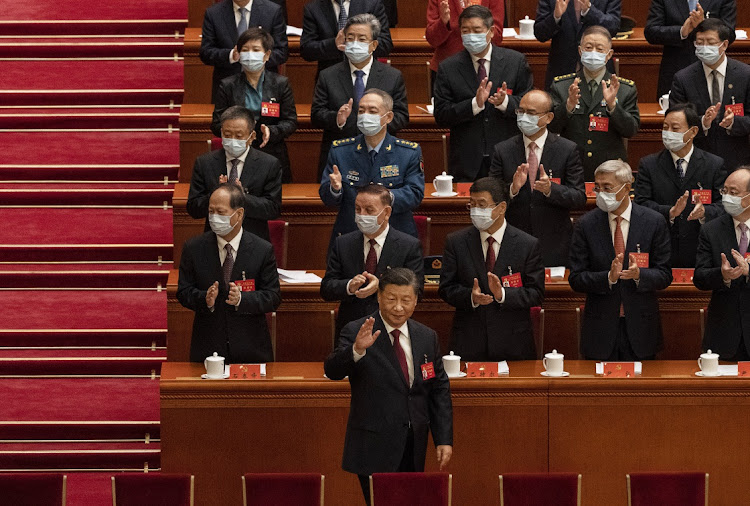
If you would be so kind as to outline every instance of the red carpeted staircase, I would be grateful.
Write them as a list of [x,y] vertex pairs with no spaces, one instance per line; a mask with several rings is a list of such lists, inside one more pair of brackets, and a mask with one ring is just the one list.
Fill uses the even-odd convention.
[[8,3],[0,12],[0,142],[4,150],[0,162],[0,308],[0,472],[64,471],[68,476],[68,505],[111,505],[110,477],[113,473],[155,471],[160,469],[159,397],[158,379],[162,362],[166,359],[167,309],[166,280],[172,266],[172,195],[179,168],[179,112],[183,94],[183,32],[188,20],[185,0],[150,0],[92,3],[37,1]]

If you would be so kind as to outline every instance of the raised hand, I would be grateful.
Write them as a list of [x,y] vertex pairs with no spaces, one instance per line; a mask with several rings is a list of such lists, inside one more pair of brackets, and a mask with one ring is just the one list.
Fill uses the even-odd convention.
[[621,271],[620,275],[620,279],[625,279],[640,280],[640,269],[637,264],[635,255],[631,254],[629,257],[629,265],[628,269]]
[[450,9],[449,0],[442,0],[439,7],[440,11],[440,18],[442,23],[448,25],[450,21]]
[[519,193],[521,188],[525,185],[528,179],[529,163],[523,163],[517,167],[517,169],[513,176],[511,192],[515,195]]
[[504,288],[501,281],[497,275],[491,272],[488,272],[488,282],[490,290],[494,296],[494,298],[498,300],[502,300],[504,295]]
[[543,195],[548,196],[551,191],[551,181],[544,168],[542,164],[540,164],[539,169],[539,179],[534,182],[534,190],[542,193]]
[[731,253],[734,259],[737,264],[741,269],[741,275],[748,276],[749,272],[749,267],[748,262],[737,250],[731,249]]
[[691,11],[688,17],[683,24],[682,28],[680,33],[683,38],[687,38],[696,27],[701,22],[705,19],[705,14],[702,6],[698,3],[695,10]]
[[342,186],[342,177],[337,165],[333,165],[333,172],[329,176],[329,180],[331,188],[335,191],[341,190]]
[[620,86],[620,82],[616,75],[612,74],[609,80],[605,82],[602,80],[603,87],[602,88],[603,97],[607,104],[608,109],[612,109],[615,107],[616,103],[617,94],[619,90]]
[[670,209],[669,213],[670,219],[674,219],[682,213],[686,207],[689,196],[689,192],[686,190],[683,195],[680,196],[673,207]]
[[370,316],[362,325],[356,337],[354,345],[353,344],[354,351],[361,355],[371,346],[372,346],[380,334],[380,329],[374,333],[371,332],[374,326],[375,319]]
[[567,9],[570,0],[556,0],[555,5],[554,14],[554,18],[560,19]]
[[229,289],[228,297],[225,302],[233,306],[237,306],[241,299],[241,291],[239,287],[233,281],[229,285],[230,291]]
[[703,219],[705,216],[705,208],[702,202],[700,195],[694,195],[692,200],[695,207],[691,212],[688,217],[688,221]]
[[208,308],[212,308],[215,304],[216,299],[218,294],[218,289],[219,283],[216,281],[208,288],[205,300],[206,300],[206,304]]
[[335,44],[337,48],[338,49],[343,52],[345,50],[346,42],[345,35],[342,29],[337,34],[335,40]]
[[566,105],[568,112],[573,112],[578,104],[581,96],[580,88],[579,86],[580,82],[580,78],[576,77],[573,82],[569,87],[569,94]]
[[484,107],[485,103],[488,99],[491,93],[492,86],[492,82],[489,82],[486,76],[481,82],[477,90],[476,95],[476,100],[477,104],[480,108]]
[[622,271],[624,256],[621,252],[613,259],[609,273],[609,281],[614,284],[620,277]]
[[352,111],[353,105],[353,98],[350,98],[348,102],[340,107],[337,113],[337,125],[341,126],[346,123]]
[[721,102],[717,102],[716,104],[709,107],[704,114],[702,119],[702,123],[704,128],[709,128],[714,120],[718,115],[720,111],[721,107]]
[[[747,262],[741,257],[741,263],[737,262],[738,266],[732,268],[725,254],[721,252],[721,270],[722,276],[725,281],[730,281],[738,278],[743,275],[743,271],[747,274]],[[736,262],[738,258],[734,256],[735,251],[739,256],[739,252],[733,249],[731,253]],[[742,263],[746,266],[743,268]]]
[[508,93],[507,83],[504,81],[501,88],[489,97],[488,101],[493,105],[496,106],[502,105]]
[[733,109],[729,108],[725,110],[723,118],[719,125],[723,128],[728,130],[732,127],[734,119],[734,114]]
[[478,279],[474,277],[474,282],[471,295],[473,305],[485,305],[489,304],[493,302],[493,298],[491,295],[483,294],[479,286]]

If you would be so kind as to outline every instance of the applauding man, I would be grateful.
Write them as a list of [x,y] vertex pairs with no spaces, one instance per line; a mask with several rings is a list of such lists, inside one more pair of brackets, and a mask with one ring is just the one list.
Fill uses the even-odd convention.
[[358,188],[355,204],[355,220],[358,230],[339,236],[335,240],[327,262],[326,274],[321,283],[321,295],[324,300],[337,300],[341,301],[336,322],[336,340],[343,326],[350,322],[371,314],[377,310],[377,299],[378,279],[386,270],[397,267],[405,267],[415,272],[419,281],[423,281],[423,266],[421,246],[418,239],[389,227],[389,221],[392,212],[391,193],[384,186],[371,184]]
[[505,217],[509,200],[507,185],[497,178],[487,177],[476,181],[470,188],[470,213],[473,226],[450,234],[446,238],[439,290],[440,297],[456,309],[452,330],[452,349],[466,361],[530,360],[536,356],[529,308],[541,305],[544,297],[544,270],[538,240],[506,222]]

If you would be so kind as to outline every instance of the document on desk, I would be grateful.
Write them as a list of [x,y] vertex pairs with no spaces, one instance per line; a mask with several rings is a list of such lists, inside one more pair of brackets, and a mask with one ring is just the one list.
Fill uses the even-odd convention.
[[287,29],[286,30],[287,36],[301,36],[302,34],[302,29],[294,26],[287,25]]
[[718,365],[718,371],[720,376],[738,376],[738,364],[733,364],[731,365]]
[[510,27],[512,28],[503,28],[503,30],[502,34],[503,38],[514,38],[518,36],[516,31],[515,28]]
[[319,283],[323,280],[319,276],[313,273],[309,273],[303,270],[289,270],[277,268],[280,280],[285,282],[294,284],[311,283]]
[[[635,374],[638,375],[642,374],[642,362],[636,361],[638,362],[634,362],[634,366]],[[596,374],[599,375],[603,375],[604,373],[604,367],[603,362],[597,362],[596,365]]]
[[746,30],[735,30],[735,35],[737,40],[743,40],[748,38],[748,35]]

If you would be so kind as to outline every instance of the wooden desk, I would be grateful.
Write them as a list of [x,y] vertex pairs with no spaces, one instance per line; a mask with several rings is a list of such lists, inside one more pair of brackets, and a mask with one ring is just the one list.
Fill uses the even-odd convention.
[[[645,362],[643,376],[631,379],[607,379],[594,376],[594,363],[565,360],[569,378],[545,379],[540,362],[511,362],[509,377],[494,379],[451,379],[454,414],[454,455],[448,469],[453,475],[453,502],[458,505],[498,504],[497,475],[501,473],[563,471],[583,473],[583,504],[626,505],[625,473],[637,471],[702,471],[709,472],[711,504],[743,504],[750,488],[750,477],[738,460],[748,450],[746,420],[750,413],[750,382],[736,378],[696,378],[696,362]],[[350,392],[348,382],[325,380],[321,363],[269,363],[267,378],[255,381],[201,380],[202,364],[164,363],[161,374],[161,470],[195,474],[196,504],[238,504],[241,496],[240,476],[246,472],[320,472],[326,475],[326,504],[346,506],[363,503],[357,478],[340,469]],[[426,470],[435,471],[433,450],[427,451]]]
[[[277,335],[276,358],[279,362],[322,361],[332,350],[333,320],[330,313],[339,304],[325,301],[320,297],[318,284],[281,284],[282,302],[277,311]],[[660,310],[664,335],[664,348],[658,355],[659,359],[673,360],[697,357],[701,352],[701,327],[700,310],[706,307],[711,293],[697,290],[688,279],[684,283],[677,279],[671,286],[659,293]],[[565,279],[554,279],[546,283],[543,307],[545,311],[544,340],[544,352],[556,349],[570,358],[578,358],[578,317],[575,310],[585,304],[585,295],[572,291]],[[176,298],[178,274],[174,269],[170,274],[167,287],[168,295],[168,361],[189,361],[190,338],[192,330],[193,312],[181,306]],[[449,351],[454,308],[438,297],[438,284],[427,284],[423,299],[418,304],[413,318],[437,330],[442,351]],[[317,274],[322,277],[325,271],[317,270]]]
[[[208,150],[207,141],[213,137],[210,128],[213,106],[208,104],[182,104],[180,116],[180,149],[181,161],[179,182],[189,183],[195,158]],[[444,170],[443,136],[447,131],[436,124],[433,116],[423,111],[422,105],[413,103],[409,105],[410,120],[409,125],[399,132],[398,136],[419,143],[421,147],[425,164],[425,178],[429,189],[428,193],[433,192],[431,181]],[[295,183],[319,183],[317,176],[317,162],[323,130],[312,128],[310,116],[310,104],[297,104],[298,122],[298,129],[287,141],[292,170]],[[628,141],[628,152],[631,165],[636,171],[641,157],[663,149],[661,133],[664,116],[657,113],[659,106],[654,103],[643,103],[639,105],[641,116],[641,126],[637,135]]]

